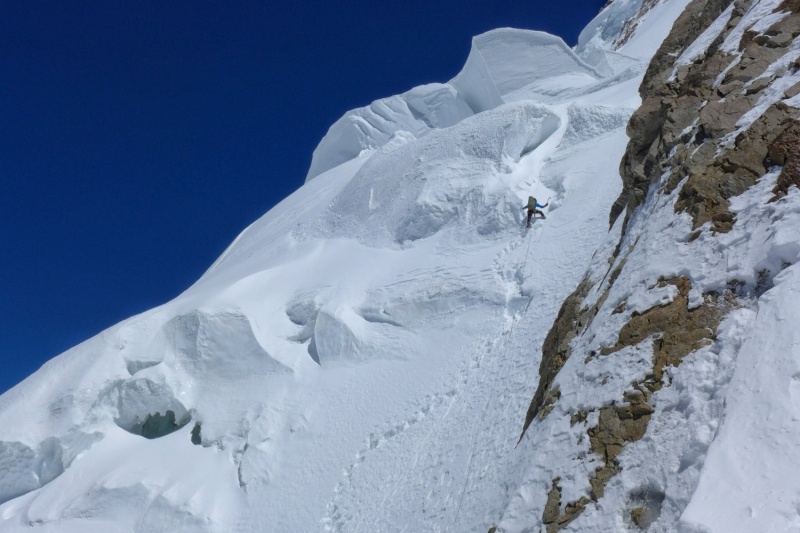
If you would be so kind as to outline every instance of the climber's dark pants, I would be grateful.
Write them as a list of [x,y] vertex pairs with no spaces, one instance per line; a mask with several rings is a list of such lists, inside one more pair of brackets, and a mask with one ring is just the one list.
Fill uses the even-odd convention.
[[538,214],[544,217],[544,213],[542,211],[535,209],[528,209],[527,214],[527,221],[528,225],[530,225],[532,217],[536,214]]

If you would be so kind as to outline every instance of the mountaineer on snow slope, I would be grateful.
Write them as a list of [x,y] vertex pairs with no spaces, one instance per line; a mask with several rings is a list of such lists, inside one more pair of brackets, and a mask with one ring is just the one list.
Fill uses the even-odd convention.
[[523,210],[527,208],[527,228],[531,228],[531,221],[534,215],[537,214],[541,215],[542,220],[546,218],[543,212],[536,208],[543,208],[548,206],[550,201],[549,197],[546,204],[542,205],[538,204],[536,198],[532,196],[529,196],[527,205],[522,207]]

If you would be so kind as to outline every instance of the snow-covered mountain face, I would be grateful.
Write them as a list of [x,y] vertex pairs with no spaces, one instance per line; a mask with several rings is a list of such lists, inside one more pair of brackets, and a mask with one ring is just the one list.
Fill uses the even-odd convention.
[[[789,468],[799,440],[794,427],[798,340],[789,324],[799,314],[794,277],[800,219],[793,98],[798,54],[796,2],[701,0],[614,0],[586,27],[575,50],[541,32],[504,29],[477,36],[463,70],[449,83],[426,85],[348,113],[334,124],[318,146],[304,186],[244,231],[195,285],[171,302],[117,325],[60,356],[0,398],[0,531],[113,531],[597,531],[766,531],[792,527],[797,520],[796,483]],[[523,206],[531,195],[549,207],[526,231]]]
[[797,426],[800,344],[794,324],[800,316],[797,263],[800,252],[800,122],[800,5],[795,2],[692,0],[649,65],[641,87],[642,103],[627,128],[631,140],[622,161],[623,190],[611,211],[612,230],[576,291],[566,300],[544,344],[538,388],[526,418],[527,431],[520,447],[534,458],[501,524],[508,531],[525,530],[533,513],[548,530],[603,531],[633,529],[657,531],[790,531],[800,526],[796,496],[800,487],[794,472],[800,439]]

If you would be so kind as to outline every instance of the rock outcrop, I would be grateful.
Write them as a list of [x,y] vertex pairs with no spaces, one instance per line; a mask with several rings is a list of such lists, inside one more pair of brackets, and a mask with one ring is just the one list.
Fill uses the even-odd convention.
[[[628,129],[631,141],[621,166],[624,188],[611,213],[611,224],[624,209],[627,217],[643,202],[651,186],[659,180],[667,169],[672,169],[664,188],[668,192],[681,186],[680,199],[675,209],[692,214],[695,229],[710,221],[712,231],[728,231],[735,220],[729,209],[728,199],[747,190],[765,173],[771,164],[782,164],[780,155],[774,163],[768,156],[772,144],[787,131],[786,142],[796,130],[797,109],[784,103],[785,96],[792,97],[800,88],[795,84],[779,95],[771,95],[773,81],[788,71],[796,72],[800,67],[796,59],[786,58],[786,66],[778,61],[789,52],[789,47],[800,33],[800,12],[787,1],[775,11],[790,10],[789,14],[760,33],[746,28],[734,49],[728,46],[752,1],[708,0],[691,3],[651,63],[641,87],[642,107],[632,116]],[[725,28],[699,57],[684,65],[675,65],[675,59],[707,26],[721,15],[730,4],[732,8]],[[739,121],[765,103],[767,108],[745,127]]]
[[[586,428],[586,438],[579,437],[578,444],[588,451],[571,472],[555,472],[545,494],[539,496],[543,506],[539,519],[548,533],[560,531],[592,506],[598,514],[615,512],[603,503],[606,487],[626,466],[620,458],[628,446],[661,429],[651,427],[661,391],[672,384],[672,373],[686,358],[704,351],[719,352],[718,327],[732,310],[757,306],[757,300],[777,272],[766,269],[740,280],[720,266],[714,273],[716,286],[708,283],[709,271],[692,272],[693,257],[725,255],[735,246],[747,247],[747,234],[723,245],[719,240],[739,223],[731,201],[747,192],[767,175],[776,180],[769,202],[777,202],[800,184],[800,86],[800,1],[787,1],[771,7],[757,0],[692,0],[648,67],[640,89],[643,105],[633,114],[627,129],[630,141],[620,167],[623,189],[610,212],[609,223],[618,241],[604,266],[599,260],[573,294],[566,300],[544,344],[538,386],[529,408],[521,439],[547,417],[560,416]],[[565,402],[560,380],[579,378],[560,376],[571,357],[583,365],[633,351],[644,353],[651,363],[627,384],[623,395],[575,410],[575,399]],[[632,529],[644,530],[661,519],[659,530],[672,530],[691,492],[692,477],[683,480],[685,497],[665,501],[664,488],[683,474],[665,471],[656,489],[629,492],[623,515]],[[688,227],[667,249],[654,249],[652,227],[660,224],[669,231],[682,224]],[[648,254],[655,265],[659,253],[665,258],[662,272],[631,272],[633,259]],[[660,290],[669,295],[646,309],[629,309],[628,299],[651,299]],[[614,329],[616,341],[603,344],[598,321]],[[564,498],[563,479],[573,478],[572,498]],[[633,293],[614,285],[623,278],[626,287],[639,286]],[[586,482],[576,482],[584,469],[593,470]],[[662,516],[661,505],[672,505],[671,516]],[[682,267],[671,256],[678,253],[687,259]],[[587,487],[576,495],[575,485]]]

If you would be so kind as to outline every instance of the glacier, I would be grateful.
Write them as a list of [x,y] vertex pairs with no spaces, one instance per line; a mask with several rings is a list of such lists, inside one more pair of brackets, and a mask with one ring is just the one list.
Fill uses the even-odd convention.
[[[0,398],[0,531],[297,531],[355,532],[359,531],[538,532],[553,477],[579,464],[580,475],[559,477],[559,495],[572,502],[587,492],[588,475],[600,462],[589,457],[578,425],[551,418],[520,435],[537,381],[543,343],[564,302],[586,276],[601,284],[624,229],[622,216],[609,228],[609,211],[622,190],[618,167],[629,140],[625,126],[642,101],[638,91],[649,62],[690,0],[612,0],[587,27],[573,50],[557,37],[534,31],[503,28],[475,37],[463,70],[449,82],[424,85],[344,114],[317,145],[303,186],[243,231],[194,285],[168,303],[119,323],[57,357]],[[791,387],[763,400],[776,411],[797,398],[794,332],[777,336],[774,324],[799,316],[794,267],[774,279],[786,292],[766,294],[764,310],[736,309],[721,326],[721,341],[669,373],[673,386],[659,393],[660,433],[630,446],[622,474],[605,490],[609,508],[625,508],[630,487],[642,487],[642,500],[658,495],[663,530],[707,531],[728,503],[715,488],[720,482],[735,487],[736,510],[746,509],[770,483],[742,483],[756,476],[735,439],[751,425],[762,429],[745,444],[757,449],[766,434],[780,434],[772,474],[781,495],[795,491],[797,482],[779,468],[790,461],[796,429],[753,417],[746,400],[726,402],[726,390],[755,402],[752,387],[769,388],[782,375],[792,374]],[[625,256],[629,266],[605,306],[626,304],[626,317],[686,297],[691,308],[738,267],[740,277],[753,280],[765,254],[773,264],[797,262],[798,194],[766,215],[756,209],[778,177],[775,173],[734,202],[737,212],[754,220],[726,236],[723,245],[752,241],[725,265],[701,259],[713,243],[701,238],[666,262],[654,263],[655,250],[688,240],[692,222],[669,211],[676,195],[650,198],[647,214],[631,218],[624,244],[649,243]],[[648,371],[649,354],[639,345],[621,350],[615,359],[569,360],[558,380],[561,396],[556,409],[565,414],[621,397],[630,383]],[[598,506],[566,526],[571,531],[624,531],[632,525]],[[608,311],[582,340],[586,354],[614,344],[613,331],[624,315]],[[666,272],[683,275],[690,261],[696,284],[687,296],[676,286],[650,283]],[[546,218],[526,231],[522,207],[530,194],[549,205]],[[763,344],[783,355],[772,369],[759,366],[758,353]],[[679,472],[665,491],[662,480],[677,461]],[[721,530],[736,531],[738,516],[731,513]],[[763,234],[753,234],[752,227],[770,227],[765,217],[781,221]],[[705,33],[688,54],[696,54],[711,40]]]

